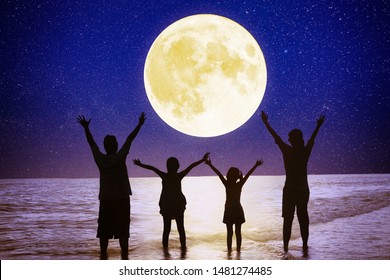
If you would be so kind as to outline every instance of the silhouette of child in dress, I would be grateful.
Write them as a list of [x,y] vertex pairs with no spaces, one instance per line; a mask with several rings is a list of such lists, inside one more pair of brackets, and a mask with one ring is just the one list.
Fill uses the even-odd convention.
[[227,174],[226,179],[221,173],[212,163],[210,159],[204,161],[218,176],[222,182],[225,187],[226,193],[226,198],[224,214],[223,219],[223,223],[225,223],[227,228],[227,244],[228,252],[232,252],[233,225],[235,225],[235,232],[236,238],[237,252],[240,252],[241,248],[242,239],[241,232],[241,226],[245,221],[245,217],[243,209],[240,201],[242,188],[245,183],[249,177],[254,171],[257,167],[263,164],[263,160],[257,160],[255,164],[248,172],[244,177],[241,172],[237,167],[232,167],[228,170]]
[[177,172],[180,166],[177,158],[171,157],[167,159],[167,172],[162,171],[153,166],[144,164],[138,159],[133,160],[134,164],[143,168],[154,171],[162,180],[162,190],[159,201],[160,213],[163,217],[164,229],[163,231],[162,242],[164,249],[168,249],[168,242],[171,229],[171,220],[176,220],[176,223],[179,234],[182,251],[186,249],[186,237],[184,225],[184,213],[186,206],[186,198],[182,192],[181,181],[193,168],[206,161],[210,153],[205,153],[203,158],[193,163],[181,172]]

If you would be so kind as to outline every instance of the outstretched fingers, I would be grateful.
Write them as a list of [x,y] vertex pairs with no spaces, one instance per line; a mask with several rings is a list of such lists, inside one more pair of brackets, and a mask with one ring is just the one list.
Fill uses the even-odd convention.
[[144,112],[142,112],[139,118],[139,123],[142,124],[145,122],[146,118],[146,116]]
[[79,115],[76,120],[77,120],[78,123],[81,123],[84,119],[85,121],[85,117],[83,115],[81,116]]
[[84,116],[85,115],[81,115],[80,117],[80,114],[77,118],[77,122],[83,126],[84,127],[88,127],[89,123],[90,123],[91,119],[87,120]]
[[321,126],[323,124],[325,120],[325,116],[324,115],[320,115],[320,116],[317,120],[317,125]]
[[263,160],[261,159],[256,161],[256,166],[260,166],[263,165]]

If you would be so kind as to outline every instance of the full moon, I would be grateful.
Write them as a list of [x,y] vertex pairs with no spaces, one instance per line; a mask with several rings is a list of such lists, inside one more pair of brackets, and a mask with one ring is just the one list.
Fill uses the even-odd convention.
[[208,14],[200,14],[183,18],[173,23],[160,33],[153,43],[146,58],[144,70],[144,82],[147,96],[153,108],[163,121],[173,128],[188,135],[200,137],[213,137],[228,133],[240,127],[255,113],[261,102],[265,91],[267,76],[265,60],[262,52],[257,42],[245,28],[230,19],[220,16]]

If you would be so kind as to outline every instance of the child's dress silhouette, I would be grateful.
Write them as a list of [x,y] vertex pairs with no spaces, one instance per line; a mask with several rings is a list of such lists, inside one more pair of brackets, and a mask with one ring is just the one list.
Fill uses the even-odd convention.
[[242,205],[241,206],[240,200],[243,183],[241,182],[237,182],[233,183],[228,181],[224,181],[224,183],[226,194],[225,211],[224,209],[223,223],[228,224],[241,224],[245,222],[245,217]]
[[186,206],[186,199],[182,191],[181,182],[184,176],[180,173],[172,174],[165,173],[162,178],[162,190],[159,201],[160,213],[161,215],[169,218],[174,219],[183,214],[185,210]]

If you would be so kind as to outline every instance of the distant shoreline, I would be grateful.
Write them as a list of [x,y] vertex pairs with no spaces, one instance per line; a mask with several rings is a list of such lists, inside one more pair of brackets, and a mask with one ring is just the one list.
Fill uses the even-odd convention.
[[[0,180],[30,180],[35,179],[44,180],[48,180],[73,179],[94,179],[99,180],[99,177],[32,177],[30,178],[26,177],[23,177],[19,178],[0,178]],[[386,175],[390,175],[390,173],[341,173],[335,174],[329,173],[313,174],[308,174],[309,178],[311,176],[346,176],[357,175],[361,176],[364,175],[371,176],[376,175],[381,176]],[[283,177],[286,175],[282,174],[270,175],[271,174],[267,174],[263,175],[253,175],[250,177]],[[156,176],[132,176],[128,178],[130,179],[149,178],[159,178]],[[190,175],[187,177],[217,177],[214,175]]]

